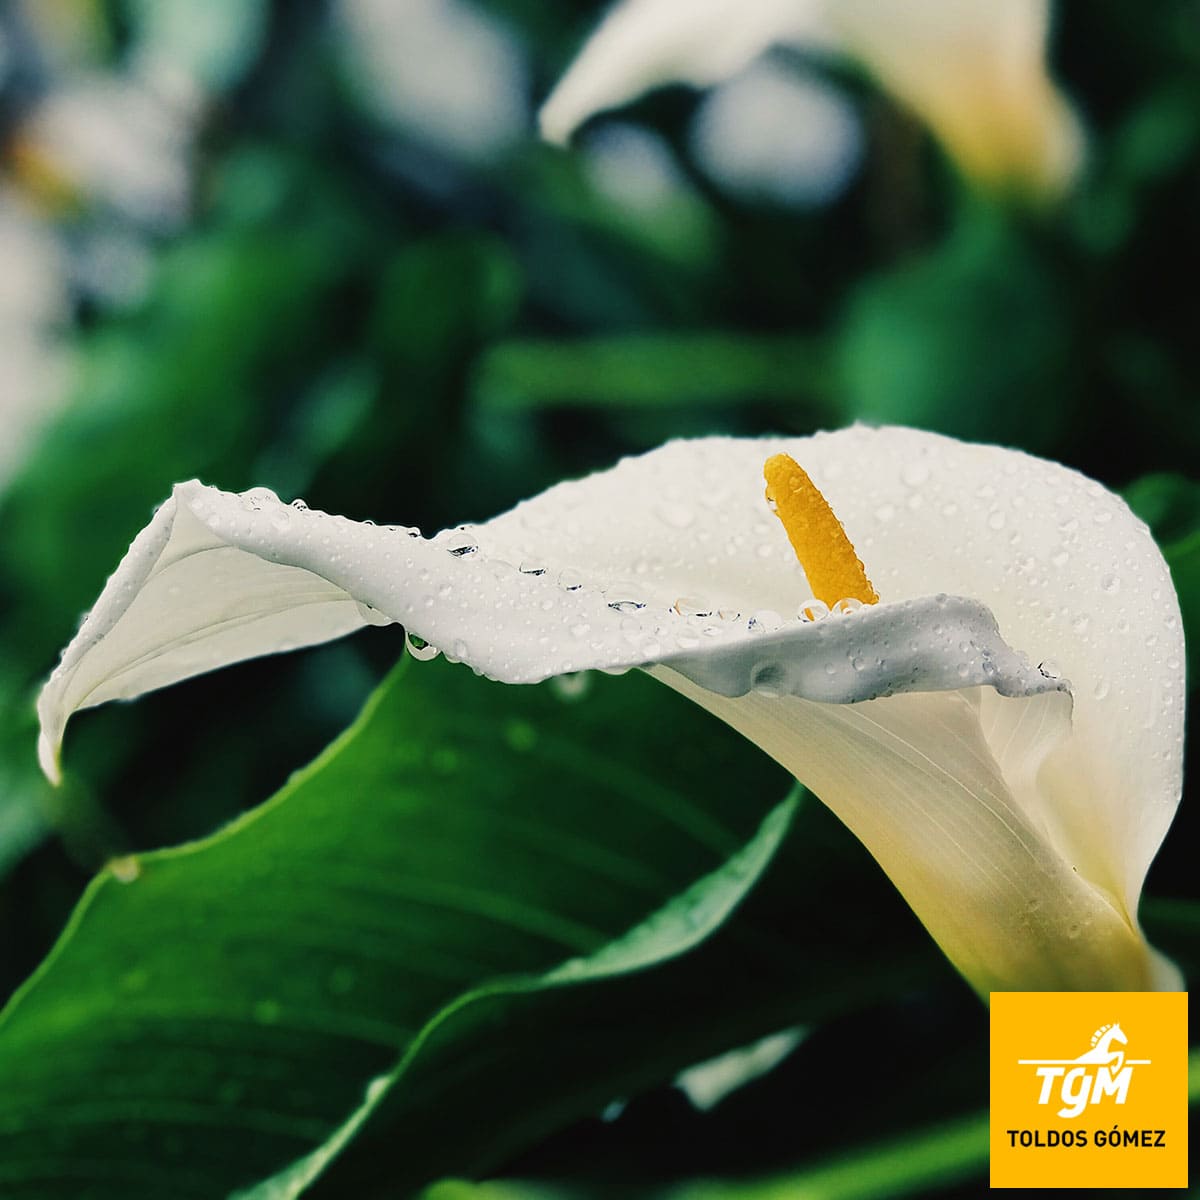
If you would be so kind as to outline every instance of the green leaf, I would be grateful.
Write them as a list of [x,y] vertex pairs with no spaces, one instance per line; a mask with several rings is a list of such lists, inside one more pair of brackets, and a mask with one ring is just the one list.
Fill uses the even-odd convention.
[[[625,1196],[658,1200],[884,1200],[941,1190],[978,1178],[982,1184],[989,1158],[989,1123],[986,1111],[941,1122],[883,1142],[872,1142],[832,1155],[799,1171],[756,1180],[692,1182],[673,1187],[628,1191]],[[477,1184],[449,1178],[424,1189],[419,1200],[592,1200],[602,1194],[595,1188],[500,1179]],[[1189,1054],[1189,1104],[1194,1108],[1200,1101],[1200,1050]]]
[[818,341],[786,337],[759,337],[730,333],[710,332],[682,334],[629,335],[571,341],[522,340],[495,345],[481,362],[474,389],[478,401],[485,408],[504,411],[534,410],[546,407],[686,408],[698,404],[721,405],[768,401],[805,402],[811,407],[827,401],[832,384],[825,352]]
[[982,207],[966,210],[949,236],[923,256],[888,273],[866,276],[852,296],[843,321],[839,356],[850,415],[870,422],[914,425],[967,439],[1017,444],[1035,451],[1054,445],[1061,430],[1070,426],[1076,383],[1070,341],[1070,297],[1034,243],[994,211]]
[[[278,1177],[260,1196],[293,1195],[313,1175],[323,1195],[366,1195],[383,1184],[401,1193],[450,1172],[482,1170],[564,1122],[667,1078],[701,1058],[944,970],[907,912],[876,873],[843,912],[826,900],[829,888],[864,867],[862,853],[833,838],[817,804],[802,805],[789,841],[775,853],[795,806],[770,807],[785,785],[777,768],[709,717],[640,676],[595,679],[586,698],[568,704],[552,687],[502,688],[440,663],[398,672],[378,693],[355,727],[268,803],[205,842],[117,862],[93,884],[53,954],[0,1018],[0,1192],[8,1198],[218,1196]],[[724,920],[770,860],[770,869],[736,919]]]

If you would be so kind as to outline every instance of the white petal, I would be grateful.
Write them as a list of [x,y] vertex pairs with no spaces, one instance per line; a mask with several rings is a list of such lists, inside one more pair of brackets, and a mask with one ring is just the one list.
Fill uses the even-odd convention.
[[884,86],[926,122],[967,173],[997,185],[1013,181],[1053,195],[1070,183],[1083,163],[1083,136],[1076,117],[1047,74],[1046,49],[1048,10],[1046,0],[924,0],[917,5],[904,0],[837,0],[828,7],[829,18],[848,52],[873,72]]
[[777,41],[821,42],[826,38],[817,0],[627,0],[612,9],[550,96],[540,113],[541,130],[546,139],[562,143],[593,113],[631,101],[658,86],[675,81],[703,87],[732,75]]
[[[231,548],[188,504],[206,490],[196,483],[179,485],[138,536],[69,646],[38,699],[41,733],[38,756],[49,778],[58,781],[61,735],[72,712],[114,699],[127,699],[187,677],[254,656],[322,642],[356,630],[366,623],[352,597],[318,576]],[[250,494],[247,504],[260,503]]]
[[[368,622],[402,622],[407,630],[501,682],[524,683],[587,668],[619,669],[664,660],[715,690],[733,695],[767,687],[823,701],[845,702],[913,688],[942,689],[989,681],[1007,695],[1024,695],[1062,686],[1033,670],[1003,642],[987,609],[974,600],[934,596],[881,606],[819,624],[792,621],[764,630],[765,612],[691,615],[663,592],[614,579],[590,559],[585,574],[535,555],[531,566],[503,535],[504,519],[471,533],[448,531],[429,541],[402,527],[382,527],[286,505],[264,488],[238,496],[192,482],[178,486],[118,567],[39,698],[42,766],[55,779],[62,734],[72,712],[113,699],[124,699],[233,662],[342,636]],[[517,525],[541,525],[539,513],[526,507]]]
[[[735,700],[717,696],[661,667],[651,672],[749,737],[814,791],[869,849],[954,964],[982,995],[994,990],[1142,990],[1153,986],[1153,964],[1147,947],[1120,903],[1072,869],[1036,818],[1013,795],[979,728],[978,698],[962,691],[898,696],[849,705],[821,704],[793,697],[769,698],[753,693]],[[1019,702],[1048,727],[1048,744],[1067,740],[1070,730],[1070,699],[1061,692]]]

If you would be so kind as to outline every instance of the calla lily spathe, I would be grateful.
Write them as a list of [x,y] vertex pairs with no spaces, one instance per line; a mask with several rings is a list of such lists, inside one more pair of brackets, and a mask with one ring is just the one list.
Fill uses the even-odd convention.
[[593,113],[625,103],[656,87],[676,81],[706,87],[734,74],[775,43],[844,55],[860,64],[931,129],[964,172],[986,186],[1047,197],[1061,193],[1076,175],[1083,161],[1083,139],[1078,120],[1047,72],[1045,53],[1049,21],[1047,0],[801,0],[625,0],[609,13],[547,100],[540,115],[543,134],[561,143]]
[[[180,485],[136,539],[44,688],[39,703],[42,765],[55,777],[64,725],[75,710],[141,693],[238,660],[338,638],[368,623],[400,622],[414,636],[497,680],[522,684],[581,669],[642,667],[744,733],[815,792],[868,847],[952,961],[977,990],[1177,987],[1178,973],[1148,947],[1136,921],[1142,882],[1179,802],[1182,775],[1183,647],[1178,605],[1167,569],[1145,526],[1107,489],[1064,467],[1020,453],[900,428],[853,428],[806,438],[680,440],[576,482],[563,483],[489,521],[424,538],[414,530],[355,522],[283,503],[265,489],[234,495],[193,482]],[[781,452],[803,464],[836,512],[881,597],[881,603],[823,617],[784,531],[764,500],[763,462]]]

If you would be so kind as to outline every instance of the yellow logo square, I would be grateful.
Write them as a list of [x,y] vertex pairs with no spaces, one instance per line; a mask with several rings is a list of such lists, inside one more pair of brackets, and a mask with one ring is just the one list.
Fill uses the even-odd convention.
[[991,1186],[995,1188],[1178,1188],[1187,1187],[1187,993],[1136,992],[999,992],[991,994]]

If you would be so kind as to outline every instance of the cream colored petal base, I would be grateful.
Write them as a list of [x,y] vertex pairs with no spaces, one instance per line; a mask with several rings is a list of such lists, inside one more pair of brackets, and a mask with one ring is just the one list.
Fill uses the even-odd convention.
[[[772,756],[823,800],[871,852],[954,964],[982,996],[994,990],[1143,990],[1157,983],[1149,947],[1117,901],[1087,881],[1060,856],[1036,817],[1012,793],[980,727],[978,697],[958,692],[900,695],[848,705],[823,705],[791,696],[718,697],[663,666],[650,673],[724,720]],[[1048,746],[1070,735],[1070,700],[1063,693],[1049,693],[1020,702],[1035,711],[1033,740]]]

